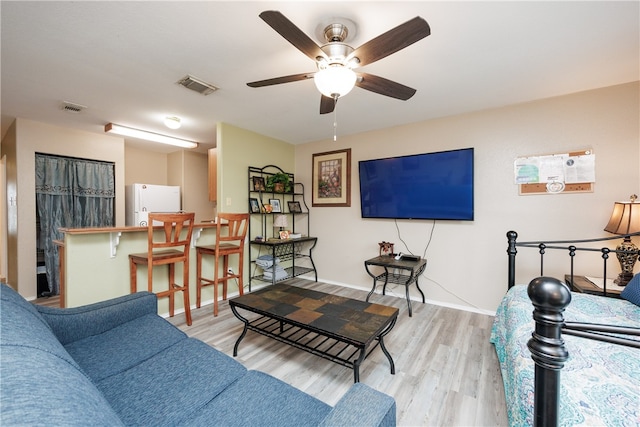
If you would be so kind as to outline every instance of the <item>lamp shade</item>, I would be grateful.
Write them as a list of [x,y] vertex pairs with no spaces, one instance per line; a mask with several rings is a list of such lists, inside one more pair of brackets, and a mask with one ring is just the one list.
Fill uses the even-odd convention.
[[278,215],[274,217],[273,227],[286,227],[288,226],[288,222],[287,217],[286,215]]
[[354,71],[345,66],[339,65],[332,65],[320,70],[314,74],[314,81],[318,90],[324,95],[328,97],[335,98],[343,96],[350,92],[354,87],[357,77]]
[[615,202],[611,217],[607,225],[604,230],[611,233],[623,235],[640,232],[640,202]]

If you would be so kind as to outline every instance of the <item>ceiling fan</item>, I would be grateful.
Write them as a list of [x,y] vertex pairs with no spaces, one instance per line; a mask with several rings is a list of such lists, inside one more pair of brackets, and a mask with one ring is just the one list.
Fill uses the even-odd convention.
[[354,85],[372,92],[402,100],[407,100],[415,94],[416,90],[412,88],[376,75],[361,72],[355,73],[354,69],[367,65],[386,57],[430,35],[430,27],[424,19],[418,16],[384,33],[355,49],[344,43],[349,31],[345,24],[337,23],[328,25],[323,31],[327,44],[319,46],[279,11],[264,11],[259,16],[271,27],[300,51],[316,62],[317,71],[274,78],[247,83],[251,87],[261,87],[304,80],[313,78],[321,94],[320,114],[332,113],[339,97],[349,92]]

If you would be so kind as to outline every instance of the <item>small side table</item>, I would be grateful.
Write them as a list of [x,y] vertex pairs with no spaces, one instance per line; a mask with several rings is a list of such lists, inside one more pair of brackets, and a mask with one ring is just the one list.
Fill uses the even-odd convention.
[[[426,259],[421,259],[417,261],[397,260],[392,256],[387,256],[383,255],[364,261],[366,271],[373,279],[373,286],[366,299],[367,303],[375,290],[377,281],[384,280],[382,295],[385,295],[387,283],[394,283],[404,285],[406,294],[409,316],[412,317],[412,309],[409,291],[409,286],[414,282],[422,297],[422,302],[425,303],[425,297],[422,291],[419,287],[418,279],[425,269],[427,263]],[[370,271],[370,266],[378,266],[384,269],[383,273],[376,275]]]
[[583,293],[621,299],[621,290],[614,288],[607,288],[605,295],[604,289],[599,285],[595,283],[583,276],[573,275],[573,281],[571,281],[571,274],[565,274],[565,281],[572,291]]

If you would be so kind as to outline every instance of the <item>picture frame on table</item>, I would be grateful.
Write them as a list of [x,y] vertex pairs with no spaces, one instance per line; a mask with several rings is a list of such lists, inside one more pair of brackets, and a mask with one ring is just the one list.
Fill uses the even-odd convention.
[[260,207],[259,202],[257,198],[250,198],[249,201],[249,209],[250,213],[260,213]]
[[252,176],[253,191],[265,191],[266,186],[264,177],[256,176]]
[[312,206],[327,207],[351,207],[351,149],[333,151],[313,154],[312,167]]
[[290,231],[286,230],[281,230],[283,231],[279,231],[279,236],[281,240],[286,240],[290,238]]
[[280,213],[282,212],[281,208],[280,199],[269,199],[269,203],[271,204],[272,208],[272,213]]
[[299,201],[288,201],[287,204],[288,204],[288,208],[290,213],[302,213],[302,209]]

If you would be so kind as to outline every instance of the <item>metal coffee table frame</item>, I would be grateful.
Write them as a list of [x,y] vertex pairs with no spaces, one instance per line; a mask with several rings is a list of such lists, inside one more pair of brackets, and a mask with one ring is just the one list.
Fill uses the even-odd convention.
[[[367,340],[363,342],[351,339],[308,324],[295,321],[265,310],[239,303],[236,298],[229,301],[230,307],[234,315],[244,323],[244,328],[233,349],[233,357],[237,356],[239,345],[249,329],[256,332],[354,370],[354,382],[359,382],[359,370],[360,366],[367,356],[379,345],[389,362],[391,374],[395,374],[395,366],[392,357],[384,344],[384,338],[393,328],[397,320],[398,310],[391,316],[387,322]],[[249,319],[243,316],[238,312],[239,308],[261,315],[254,319]]]

